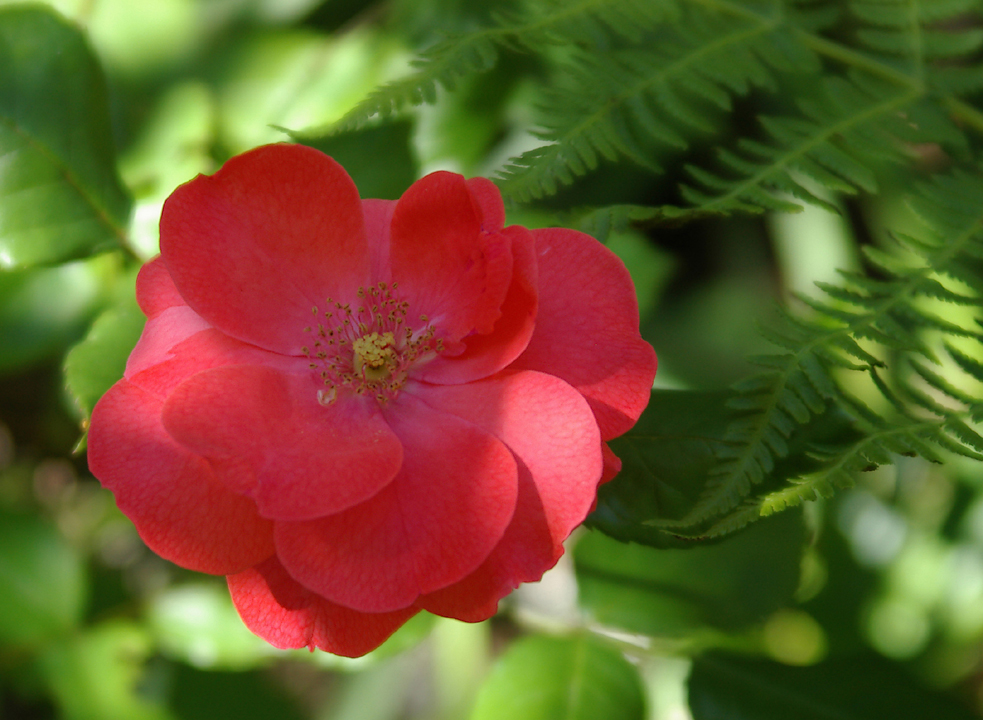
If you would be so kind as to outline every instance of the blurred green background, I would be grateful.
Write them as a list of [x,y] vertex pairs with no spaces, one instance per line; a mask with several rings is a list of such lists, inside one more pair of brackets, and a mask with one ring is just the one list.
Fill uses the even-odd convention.
[[[271,648],[241,626],[221,578],[197,576],[153,556],[89,473],[79,443],[86,411],[116,377],[143,323],[132,297],[136,267],[156,253],[160,205],[177,185],[258,144],[295,139],[319,147],[341,161],[366,197],[397,198],[415,178],[435,169],[490,176],[531,146],[555,60],[568,51],[561,42],[537,55],[505,48],[494,68],[435,94],[433,102],[357,131],[331,135],[329,128],[373,89],[410,71],[412,58],[443,36],[473,31],[522,3],[484,0],[54,0],[45,7],[0,0],[0,186],[0,230],[15,239],[0,254],[0,720],[54,718],[85,720],[308,718],[346,720],[621,718],[958,718],[983,716],[983,474],[975,461],[953,458],[942,466],[909,456],[862,476],[855,488],[763,521],[725,541],[684,550],[622,543],[594,529],[577,532],[565,561],[541,583],[517,591],[494,620],[474,626],[420,615],[371,656],[356,660]],[[936,160],[928,147],[921,162],[880,178],[881,192],[841,201],[839,215],[811,205],[801,212],[698,219],[683,225],[615,229],[604,239],[627,263],[637,286],[644,334],[660,355],[657,388],[715,392],[750,373],[747,356],[768,348],[756,326],[771,322],[794,292],[815,293],[814,281],[836,281],[836,268],[860,269],[859,246],[884,243],[887,228],[918,233],[900,194]],[[707,157],[715,144],[746,131],[754,112],[782,110],[780,97],[739,96],[732,113],[706,112],[715,129],[660,174],[610,160],[544,202],[509,206],[509,222],[538,226],[564,222],[572,208],[619,202],[672,202],[684,161]],[[78,219],[56,183],[43,198],[17,196],[17,113],[93,156],[81,166],[109,169],[86,179],[99,217]],[[654,415],[674,424],[703,422],[698,404],[665,396]],[[66,212],[60,229],[46,230],[30,214],[49,206]],[[85,221],[100,226],[97,240],[63,231]],[[686,473],[705,448],[698,443],[681,449]]]

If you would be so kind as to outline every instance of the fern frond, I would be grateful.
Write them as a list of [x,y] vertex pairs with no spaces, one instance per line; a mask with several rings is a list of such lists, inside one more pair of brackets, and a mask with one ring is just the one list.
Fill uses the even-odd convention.
[[390,116],[412,106],[436,101],[438,88],[452,89],[463,79],[490,69],[495,65],[502,47],[520,51],[541,51],[544,45],[574,41],[596,44],[597,36],[605,31],[636,39],[645,29],[654,27],[677,12],[675,0],[540,0],[528,3],[524,12],[513,15],[497,14],[495,24],[469,33],[444,38],[426,50],[411,64],[413,72],[374,91],[337,122],[333,130],[339,132],[355,129],[376,118]]
[[500,175],[499,186],[505,196],[521,202],[555,192],[559,184],[566,184],[596,167],[599,155],[614,160],[624,156],[658,173],[659,169],[647,147],[685,148],[691,132],[712,132],[715,127],[706,120],[709,106],[729,112],[733,95],[745,95],[752,87],[775,88],[775,73],[818,69],[818,58],[809,52],[794,54],[781,52],[782,44],[774,42],[781,16],[769,23],[741,21],[691,8],[674,28],[674,33],[654,42],[615,54],[596,56],[581,54],[569,65],[563,86],[550,97],[538,136],[549,143],[513,159]]
[[687,168],[697,184],[683,188],[684,198],[704,212],[760,212],[777,209],[776,203],[788,204],[783,194],[836,212],[836,208],[807,188],[803,178],[831,193],[876,192],[877,185],[873,169],[888,160],[901,160],[904,150],[899,138],[906,131],[898,121],[898,114],[921,97],[918,91],[864,78],[855,73],[849,79],[827,78],[822,85],[820,99],[799,102],[804,117],[761,118],[762,125],[771,143],[738,143],[738,154],[726,153],[721,155],[722,174],[692,167]]
[[[955,269],[973,262],[983,246],[983,168],[973,174],[960,170],[924,186],[910,204],[932,223],[924,238],[906,243],[908,252],[919,251],[921,255],[903,259],[880,250],[868,253],[887,278],[872,280],[856,273],[841,273],[842,285],[820,284],[826,298],[802,298],[816,314],[807,320],[786,314],[780,325],[763,334],[782,351],[751,359],[769,370],[732,387],[740,394],[728,404],[740,414],[725,434],[726,448],[718,453],[718,463],[696,505],[686,517],[664,526],[682,528],[700,526],[713,519],[728,517],[787,453],[786,439],[807,422],[822,404],[832,402],[848,411],[868,435],[840,458],[829,454],[824,477],[891,462],[893,454],[915,453],[937,461],[939,448],[974,458],[980,454],[975,432],[967,422],[983,416],[983,400],[951,379],[945,379],[916,358],[938,365],[943,359],[928,338],[933,333],[945,338],[971,338],[983,352],[983,340],[978,327],[964,327],[927,310],[923,305],[925,298],[941,298],[969,307],[979,306],[979,298],[953,291],[939,279],[961,275]],[[843,369],[864,371],[895,413],[891,420],[880,416],[859,399],[838,387],[834,375]],[[944,344],[954,365],[976,381],[983,382],[983,363],[948,343]],[[907,357],[914,372],[909,379],[882,373],[894,357]],[[943,196],[950,207],[941,210],[938,202]],[[740,518],[749,517],[747,508],[742,508]],[[917,377],[925,387],[912,383]]]
[[797,506],[805,502],[825,498],[831,498],[837,489],[844,489],[853,485],[852,475],[844,473],[837,476],[834,481],[828,477],[810,476],[803,480],[798,480],[786,487],[753,500],[745,501],[737,508],[713,524],[699,535],[703,538],[710,539],[726,535],[741,529],[753,522],[777,512]]
[[889,426],[872,414],[875,424],[865,438],[845,448],[824,448],[814,447],[812,455],[824,465],[823,469],[802,478],[792,479],[786,487],[745,500],[699,533],[699,538],[710,539],[734,532],[759,519],[812,500],[832,497],[836,491],[853,487],[857,473],[872,470],[881,465],[891,463],[896,455],[920,455],[937,462],[941,458],[933,447],[940,447],[976,459],[983,459],[983,437],[957,416],[933,422],[912,419],[901,425]]
[[[512,199],[527,200],[548,194],[594,168],[601,156],[630,158],[650,168],[664,156],[678,157],[682,141],[713,128],[707,126],[707,107],[729,112],[731,98],[752,87],[771,93],[778,78],[793,72],[797,113],[759,117],[762,138],[738,138],[732,146],[719,148],[716,168],[690,163],[686,168],[692,180],[679,189],[688,206],[669,214],[663,207],[648,220],[652,223],[678,223],[711,215],[797,211],[803,202],[835,210],[826,196],[877,192],[878,178],[893,165],[910,165],[915,146],[936,142],[957,156],[968,152],[965,127],[983,133],[983,112],[959,97],[983,89],[983,65],[972,59],[983,44],[983,31],[957,19],[974,6],[971,0],[844,0],[850,22],[861,26],[854,35],[855,45],[830,39],[822,33],[831,23],[833,4],[790,1],[764,4],[741,0],[694,0],[677,19],[662,28],[658,50],[642,49],[640,63],[598,57],[591,67],[570,68],[570,89],[558,91],[553,107],[544,115],[542,138],[550,143],[514,159],[504,172],[501,186]],[[842,76],[824,74],[816,93],[805,75],[818,73],[819,59],[844,69]],[[712,39],[700,36],[700,28],[719,21],[730,27]]]

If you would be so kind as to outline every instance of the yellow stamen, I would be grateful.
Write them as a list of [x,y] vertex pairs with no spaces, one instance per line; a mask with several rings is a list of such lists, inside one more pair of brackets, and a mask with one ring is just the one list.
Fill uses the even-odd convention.
[[353,342],[354,360],[354,370],[368,380],[376,380],[386,377],[391,371],[388,365],[395,359],[394,342],[394,335],[390,332],[381,333],[373,332],[357,339]]

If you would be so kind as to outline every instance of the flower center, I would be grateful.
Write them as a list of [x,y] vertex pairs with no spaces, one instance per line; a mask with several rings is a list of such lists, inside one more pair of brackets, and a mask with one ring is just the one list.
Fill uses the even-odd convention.
[[393,399],[404,384],[412,366],[430,359],[443,351],[443,341],[435,338],[435,329],[424,314],[419,317],[419,322],[408,320],[409,304],[396,298],[397,283],[379,285],[358,289],[359,306],[354,308],[349,304],[327,299],[327,310],[322,313],[316,306],[311,312],[318,321],[317,325],[305,328],[303,332],[312,333],[314,344],[301,348],[325,387],[318,391],[318,401],[324,405],[332,405],[340,391],[346,388],[359,395],[372,394],[381,404]]
[[396,357],[393,332],[385,332],[381,336],[376,331],[358,338],[353,343],[354,370],[358,373],[362,373],[364,377],[374,380],[381,379],[392,372],[391,365]]

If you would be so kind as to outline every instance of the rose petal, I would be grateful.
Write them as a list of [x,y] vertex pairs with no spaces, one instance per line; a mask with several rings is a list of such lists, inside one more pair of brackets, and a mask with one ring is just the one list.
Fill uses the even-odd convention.
[[[599,486],[611,481],[619,473],[622,468],[622,463],[621,459],[617,457],[611,449],[607,442],[603,442],[602,447],[604,466]],[[589,513],[593,513],[596,509],[597,505],[597,498],[596,496],[590,508]]]
[[499,600],[523,582],[538,582],[544,572],[555,565],[563,553],[563,546],[555,541],[551,535],[545,510],[534,481],[528,469],[518,460],[518,494],[514,516],[502,539],[485,562],[473,572],[454,584],[422,596],[416,604],[434,614],[469,622],[480,622],[491,617],[497,612]]
[[466,180],[467,187],[480,213],[482,230],[489,232],[501,230],[505,223],[505,208],[500,192],[493,182],[483,177],[478,177]]
[[299,355],[304,341],[303,328],[310,323],[311,307],[325,308],[327,297],[346,302],[359,286],[367,284],[369,266],[361,204],[354,183],[336,161],[309,147],[282,144],[261,147],[230,159],[214,176],[200,176],[175,190],[165,203],[161,219],[161,252],[167,268],[183,299],[208,322],[232,336],[279,353]]
[[148,318],[152,318],[161,312],[173,306],[186,304],[178,292],[160,256],[158,256],[141,267],[136,279],[136,297],[140,307]]
[[553,376],[529,371],[504,375],[465,386],[428,387],[427,402],[440,411],[457,415],[499,438],[512,450],[518,462],[520,483],[515,515],[502,540],[482,566],[459,583],[423,597],[418,604],[432,612],[469,621],[483,620],[493,614],[498,600],[523,582],[537,581],[563,555],[562,543],[590,510],[603,469],[601,436],[589,405],[575,389]]
[[390,257],[390,228],[397,201],[372,199],[366,199],[362,201],[370,263],[370,276],[374,282],[391,282],[392,276]]
[[392,611],[408,606],[421,595],[454,583],[478,567],[498,543],[511,519],[517,495],[516,464],[510,451],[494,437],[461,419],[435,411],[409,396],[405,388],[387,418],[404,446],[404,464],[395,480],[371,500],[338,514],[308,522],[277,522],[276,534],[277,553],[289,573],[303,585],[334,602],[366,612]]
[[[309,368],[306,360],[276,354],[232,338],[211,327],[195,332],[192,319],[199,316],[177,317],[178,311],[193,313],[188,307],[182,306],[170,309],[148,322],[143,335],[128,363],[125,377],[137,386],[164,400],[179,383],[200,372],[218,366],[248,364],[276,368],[286,372],[296,371],[298,367]],[[161,336],[157,337],[158,328]]]
[[519,226],[511,226],[502,232],[512,240],[513,269],[512,282],[501,308],[501,316],[491,333],[472,335],[464,340],[465,352],[455,356],[439,356],[419,369],[415,376],[428,382],[444,384],[457,384],[487,377],[506,367],[525,350],[534,331],[538,305],[536,256],[533,237],[529,231]]
[[194,335],[210,329],[210,325],[186,305],[177,304],[160,311],[149,318],[136,345],[127,360],[124,376],[129,379],[145,370],[171,358],[173,348]]
[[436,172],[414,183],[396,204],[391,227],[391,256],[393,279],[398,283],[401,295],[409,302],[411,316],[427,315],[431,323],[454,342],[474,331],[485,333],[491,332],[511,282],[512,259],[508,240],[497,233],[490,234],[481,232],[479,212],[462,176],[446,172]]
[[123,379],[112,387],[94,408],[88,438],[88,460],[90,469],[105,487],[113,492],[119,507],[134,523],[141,537],[154,552],[186,568],[214,574],[234,573],[251,566],[273,554],[272,523],[259,517],[253,502],[231,492],[216,479],[208,463],[175,443],[165,431],[160,421],[161,401]]
[[245,625],[252,631],[274,646],[282,649],[306,647],[312,650],[316,648],[347,657],[359,657],[378,647],[396,630],[419,610],[413,607],[387,613],[362,613],[333,603],[309,591],[291,578],[276,558],[272,557],[261,564],[227,578],[232,599]]
[[612,480],[622,469],[622,460],[614,454],[607,442],[602,444],[604,467],[599,485],[604,484]]
[[648,403],[656,369],[656,358],[653,348],[639,336],[637,302],[629,274],[618,257],[590,236],[568,229],[533,230],[539,257],[539,310],[535,331],[524,353],[512,364],[511,368],[537,370],[560,377],[579,390],[591,405],[605,440],[621,435],[633,426]]
[[[376,401],[342,392],[331,406],[320,405],[316,396],[318,385],[309,374],[294,375],[259,366],[236,366],[211,369],[197,374],[176,388],[163,407],[163,425],[178,442],[206,457],[221,460],[240,457],[255,475],[255,488],[250,492],[262,516],[279,520],[306,520],[342,511],[375,495],[394,478],[402,463],[402,446],[380,414]],[[241,463],[217,465],[241,471]],[[242,489],[241,478],[231,477],[235,487]]]

